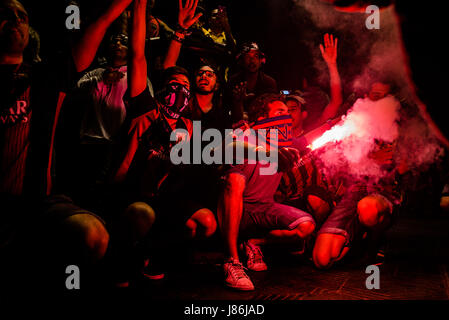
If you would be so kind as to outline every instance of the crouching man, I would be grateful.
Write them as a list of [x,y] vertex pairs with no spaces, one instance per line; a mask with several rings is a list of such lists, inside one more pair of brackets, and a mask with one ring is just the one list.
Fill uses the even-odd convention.
[[281,181],[282,173],[299,160],[299,153],[296,149],[287,147],[291,141],[288,137],[291,133],[291,119],[288,114],[288,109],[283,100],[283,96],[276,94],[264,94],[255,100],[250,107],[250,120],[255,121],[252,127],[255,131],[262,128],[266,129],[283,127],[284,140],[278,139],[278,148],[271,149],[274,141],[268,141],[266,149],[258,145],[257,152],[264,151],[277,151],[278,159],[274,166],[278,168],[270,173],[269,167],[273,165],[269,161],[245,159],[242,164],[232,165],[226,172],[224,176],[224,186],[219,203],[218,214],[218,221],[224,239],[225,253],[224,273],[226,285],[232,288],[240,290],[254,290],[254,286],[251,280],[245,272],[239,257],[239,244],[245,256],[247,268],[254,271],[262,271],[267,270],[267,266],[263,260],[260,245],[276,242],[282,239],[283,244],[287,240],[300,243],[314,231],[315,223],[311,215],[296,208],[274,202],[274,195]]

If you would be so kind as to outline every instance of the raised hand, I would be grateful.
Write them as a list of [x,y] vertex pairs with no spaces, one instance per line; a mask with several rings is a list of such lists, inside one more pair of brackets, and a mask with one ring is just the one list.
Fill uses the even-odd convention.
[[89,25],[78,42],[73,46],[72,54],[77,71],[81,72],[85,70],[89,67],[93,60],[108,28],[123,12],[131,3],[134,0],[114,0],[101,16]]
[[320,44],[320,50],[323,58],[328,65],[331,65],[336,64],[337,56],[337,50],[338,38],[334,39],[333,35],[329,35],[327,32],[324,36],[324,48],[322,44]]
[[382,165],[389,165],[393,163],[394,150],[394,146],[391,144],[384,144],[375,150],[370,152],[368,155],[369,158],[374,160],[377,164]]
[[198,1],[199,0],[186,0],[186,1],[185,5],[182,4],[183,0],[179,0],[179,6],[178,23],[183,29],[187,29],[195,23],[202,15],[202,13],[199,13],[195,15],[195,11],[197,7]]

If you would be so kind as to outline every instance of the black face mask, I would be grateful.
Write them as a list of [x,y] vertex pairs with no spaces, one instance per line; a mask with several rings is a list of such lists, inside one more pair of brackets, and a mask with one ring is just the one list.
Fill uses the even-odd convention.
[[168,116],[172,118],[178,118],[182,112],[187,106],[189,101],[190,95],[190,91],[184,86],[180,84],[176,83],[171,83],[166,86],[162,94],[162,99],[163,97],[164,104],[162,105],[163,109]]

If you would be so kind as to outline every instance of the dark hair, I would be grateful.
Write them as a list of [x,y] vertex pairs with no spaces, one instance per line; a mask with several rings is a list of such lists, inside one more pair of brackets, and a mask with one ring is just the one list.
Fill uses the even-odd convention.
[[267,117],[268,115],[269,109],[268,105],[276,101],[280,101],[285,102],[285,96],[281,94],[273,93],[266,93],[259,96],[251,102],[249,108],[248,117],[251,122],[256,121],[260,117]]
[[398,86],[396,82],[396,78],[394,74],[389,72],[381,72],[369,69],[368,72],[368,85],[367,90],[369,91],[374,83],[381,83],[390,87],[390,93],[391,93],[395,92],[398,88]]
[[216,76],[217,82],[217,83],[221,88],[221,84],[225,83],[226,82],[223,74],[222,68],[215,62],[215,60],[209,58],[205,58],[201,57],[196,65],[193,73],[192,76],[193,77],[191,82],[195,84],[195,78],[197,74],[198,71],[203,67],[207,66],[211,68],[214,72]]
[[212,59],[208,58],[200,57],[195,69],[196,72],[201,68],[205,66],[209,66],[210,68],[214,70],[215,74],[218,76],[220,69],[219,65]]
[[389,88],[389,94],[395,94],[399,91],[398,87],[393,79],[389,77],[381,77],[379,78],[373,79],[370,83],[368,90],[371,90],[372,86],[376,83],[382,83],[383,85],[387,85]]
[[188,71],[184,68],[177,66],[173,66],[168,68],[163,71],[163,83],[166,84],[173,78],[173,76],[180,74],[186,76],[189,80],[189,75]]

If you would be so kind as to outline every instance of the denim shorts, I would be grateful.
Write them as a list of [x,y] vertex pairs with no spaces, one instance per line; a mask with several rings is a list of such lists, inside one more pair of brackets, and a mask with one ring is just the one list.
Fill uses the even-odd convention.
[[244,203],[242,217],[240,225],[240,231],[245,235],[249,235],[253,236],[260,233],[262,235],[271,230],[293,230],[299,225],[304,222],[312,222],[315,226],[315,222],[312,216],[308,213],[297,208],[274,202],[270,202],[266,203],[256,203],[252,204],[248,203]]
[[346,241],[345,245],[348,245],[360,233],[364,230],[363,226],[360,223],[358,218],[357,209],[358,202],[365,197],[369,195],[374,195],[383,199],[390,209],[390,213],[393,213],[393,200],[386,196],[380,193],[380,189],[373,186],[369,186],[361,184],[354,184],[347,189],[342,199],[337,204],[319,229],[317,234],[327,233],[340,235],[345,237]]

